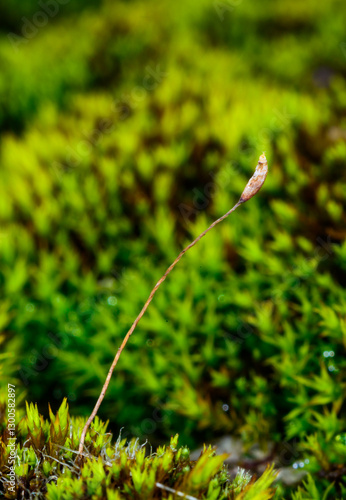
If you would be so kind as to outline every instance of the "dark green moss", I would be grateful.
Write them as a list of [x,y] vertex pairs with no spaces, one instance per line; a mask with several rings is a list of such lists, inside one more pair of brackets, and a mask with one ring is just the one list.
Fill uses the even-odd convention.
[[[158,293],[124,352],[99,416],[110,421],[111,432],[147,439],[156,447],[178,431],[183,443],[192,448],[226,434],[238,435],[249,450],[256,443],[295,450],[285,458],[285,465],[304,463],[320,496],[334,482],[329,496],[342,496],[345,454],[345,354],[346,252],[345,43],[341,1],[293,3],[287,0],[279,3],[187,1],[176,10],[170,2],[103,2],[99,9],[71,15],[72,3],[33,37],[15,49],[7,36],[8,29],[21,32],[20,14],[12,0],[0,8],[7,21],[0,42],[0,126],[3,131],[0,158],[0,303],[1,387],[14,382],[22,400],[36,401],[47,419],[47,400],[55,413],[63,396],[68,396],[72,414],[86,416],[99,392],[115,350],[155,284],[186,242],[230,208],[238,198],[263,149],[269,160],[269,175],[262,192],[187,254]],[[35,2],[23,2],[24,16],[34,16]]]

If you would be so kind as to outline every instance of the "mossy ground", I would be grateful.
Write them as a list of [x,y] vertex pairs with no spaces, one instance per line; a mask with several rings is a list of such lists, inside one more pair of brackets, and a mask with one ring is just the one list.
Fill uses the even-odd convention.
[[154,452],[146,453],[145,443],[141,445],[137,438],[128,442],[120,436],[114,444],[111,439],[111,435],[106,433],[107,425],[96,418],[86,438],[85,452],[82,458],[77,453],[82,420],[69,417],[68,406],[65,399],[56,414],[49,410],[50,418],[47,422],[38,411],[37,406],[27,404],[27,415],[20,421],[17,431],[17,441],[15,473],[16,477],[15,487],[11,488],[7,481],[10,452],[6,446],[9,436],[4,422],[0,422],[3,430],[0,440],[1,457],[0,466],[1,481],[0,492],[7,498],[45,498],[49,500],[98,499],[116,500],[125,499],[152,499],[165,498],[170,499],[181,497],[191,500],[202,497],[210,500],[227,499],[241,500],[252,499],[269,499],[273,497],[272,485],[276,476],[270,466],[258,480],[242,469],[232,481],[227,470],[223,463],[227,455],[218,455],[209,447],[205,447],[197,461],[191,461],[189,449],[185,447],[178,447],[178,435],[171,438],[169,446],[160,447]]
[[[264,149],[269,160],[269,176],[262,191],[191,250],[160,289],[123,354],[99,414],[116,437],[123,426],[123,436],[148,440],[157,448],[178,432],[182,443],[192,448],[229,433],[242,439],[245,446],[274,444],[294,450],[284,465],[302,464],[312,475],[303,492],[281,493],[296,498],[341,498],[345,459],[346,233],[345,173],[346,45],[343,20],[344,4],[338,0],[323,3],[261,2],[213,2],[189,0],[175,9],[169,1],[94,2],[67,4],[30,38],[23,38],[23,15],[32,23],[38,8],[35,0],[26,0],[19,9],[12,0],[1,5],[0,64],[6,69],[0,75],[0,124],[2,133],[0,160],[0,299],[1,387],[15,383],[19,408],[26,399],[37,402],[46,418],[48,400],[55,413],[66,395],[74,416],[89,414],[117,347],[155,284],[184,245],[235,204]],[[22,37],[20,45],[14,47],[12,33]]]

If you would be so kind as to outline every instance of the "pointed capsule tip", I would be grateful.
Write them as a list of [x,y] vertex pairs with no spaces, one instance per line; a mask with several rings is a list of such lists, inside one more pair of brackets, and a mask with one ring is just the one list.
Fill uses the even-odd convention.
[[264,153],[259,157],[258,165],[257,163],[256,169],[253,175],[248,182],[240,198],[239,203],[244,203],[250,199],[259,191],[263,184],[266,178],[268,171],[268,165],[267,160]]

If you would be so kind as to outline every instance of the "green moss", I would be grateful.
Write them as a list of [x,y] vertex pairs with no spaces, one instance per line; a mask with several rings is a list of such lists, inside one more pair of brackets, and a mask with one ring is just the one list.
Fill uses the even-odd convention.
[[[68,396],[73,414],[86,416],[98,394],[114,353],[152,288],[182,247],[236,202],[263,149],[269,158],[269,175],[262,193],[206,238],[185,257],[159,291],[122,356],[99,414],[116,433],[123,426],[125,435],[148,439],[155,447],[179,431],[182,441],[192,448],[226,434],[238,435],[248,449],[258,442],[264,448],[270,441],[294,451],[283,461],[288,467],[302,460],[321,496],[333,481],[336,488],[329,495],[341,496],[345,445],[339,439],[345,431],[345,289],[346,277],[345,188],[345,59],[340,1],[294,5],[286,0],[275,6],[250,0],[220,11],[214,3],[191,0],[174,10],[169,2],[103,2],[100,8],[77,15],[64,11],[15,52],[5,32],[0,36],[0,61],[6,70],[0,75],[0,124],[2,131],[0,162],[0,308],[0,386],[15,382],[21,400],[37,401],[43,409],[50,400],[54,413],[62,396]],[[11,1],[4,8],[9,29],[21,32]],[[34,2],[27,2],[24,15],[33,15]],[[41,431],[33,429],[32,439],[42,440]]]
[[0,473],[3,479],[0,488],[7,498],[14,498],[23,495],[28,498],[46,498],[50,500],[62,500],[92,498],[121,499],[134,499],[174,498],[177,493],[191,499],[202,496],[210,500],[227,499],[242,500],[274,498],[272,486],[275,476],[272,467],[268,467],[261,477],[256,480],[241,469],[232,481],[224,464],[227,454],[218,455],[209,447],[205,447],[197,461],[191,461],[187,447],[178,447],[178,435],[170,439],[170,446],[161,446],[154,452],[146,453],[145,443],[140,445],[138,438],[128,441],[119,437],[116,442],[112,442],[112,436],[106,432],[107,424],[103,424],[96,418],[86,437],[86,450],[82,460],[79,460],[77,450],[82,421],[69,416],[66,398],[55,415],[50,409],[50,421],[46,421],[39,413],[36,405],[27,405],[27,414],[18,425],[15,472],[16,476],[16,485],[15,492],[9,491],[6,486],[9,452],[6,446],[8,436],[4,431],[0,439],[0,447],[3,451],[0,464]]

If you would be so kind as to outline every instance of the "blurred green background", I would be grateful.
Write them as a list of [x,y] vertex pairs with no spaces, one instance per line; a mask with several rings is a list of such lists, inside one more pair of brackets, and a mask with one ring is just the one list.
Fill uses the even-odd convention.
[[270,172],[262,192],[215,229],[185,256],[158,292],[121,357],[99,416],[111,420],[111,428],[157,444],[178,431],[183,442],[193,447],[227,434],[240,437],[244,444],[295,443],[292,459],[308,457],[310,470],[328,482],[328,474],[339,470],[346,456],[345,433],[346,261],[345,171],[346,149],[346,46],[344,2],[224,0],[186,0],[178,4],[169,1],[51,0],[8,0],[0,5],[0,114],[1,142],[0,165],[0,298],[1,385],[14,380],[23,399],[36,402],[46,415],[48,400],[55,409],[67,395],[73,415],[90,413],[119,344],[157,281],[182,248],[237,201],[262,152],[266,151]]

